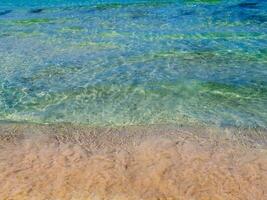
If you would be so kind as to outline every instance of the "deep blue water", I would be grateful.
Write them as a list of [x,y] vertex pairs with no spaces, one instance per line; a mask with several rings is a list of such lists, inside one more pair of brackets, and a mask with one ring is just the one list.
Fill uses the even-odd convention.
[[0,5],[0,121],[23,121],[43,123],[68,122],[96,125],[128,125],[135,124],[203,123],[221,126],[256,127],[267,128],[267,1],[260,0],[248,1],[193,0],[167,1],[119,1],[49,0],[45,1],[35,0],[28,1],[24,0],[1,0]]

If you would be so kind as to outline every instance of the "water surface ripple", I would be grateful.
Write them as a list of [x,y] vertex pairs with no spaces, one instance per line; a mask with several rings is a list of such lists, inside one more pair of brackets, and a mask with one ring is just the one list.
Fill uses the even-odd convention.
[[196,122],[214,124],[221,126],[256,127],[267,128],[267,2],[262,0],[246,1],[194,0],[160,1],[91,1],[81,0],[33,1],[19,0],[15,1],[1,0],[0,5],[0,121],[22,121],[44,123],[66,122],[81,123],[92,125],[127,125]]

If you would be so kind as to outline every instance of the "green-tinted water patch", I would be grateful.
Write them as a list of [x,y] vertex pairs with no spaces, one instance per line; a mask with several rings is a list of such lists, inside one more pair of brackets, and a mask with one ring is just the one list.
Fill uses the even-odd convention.
[[48,18],[36,18],[32,19],[28,19],[20,20],[15,20],[10,23],[12,23],[16,25],[29,26],[29,25],[40,24],[44,24],[53,23],[53,20]]
[[[68,122],[81,123],[92,125],[126,125],[191,122],[214,124],[221,126],[267,127],[266,104],[266,67],[267,55],[266,46],[265,3],[259,2],[252,8],[240,6],[241,1],[152,1],[94,2],[79,2],[70,0],[67,4],[53,6],[50,0],[46,5],[24,8],[12,8],[12,12],[1,16],[0,25],[0,120],[23,121],[46,123]],[[37,9],[35,13],[28,13],[32,9]],[[37,10],[45,7],[45,11]]]

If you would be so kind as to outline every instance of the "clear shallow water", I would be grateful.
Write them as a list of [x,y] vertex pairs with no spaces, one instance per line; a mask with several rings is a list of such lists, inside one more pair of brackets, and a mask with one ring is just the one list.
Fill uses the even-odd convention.
[[0,121],[23,121],[44,123],[65,122],[83,123],[91,125],[116,125],[196,122],[215,124],[220,126],[267,127],[267,3],[263,1],[219,1],[214,0],[182,1],[88,1],[60,0],[48,1],[26,0],[10,1],[5,0],[0,2]]

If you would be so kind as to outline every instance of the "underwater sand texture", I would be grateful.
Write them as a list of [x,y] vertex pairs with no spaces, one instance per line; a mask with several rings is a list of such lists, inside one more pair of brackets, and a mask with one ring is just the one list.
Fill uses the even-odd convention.
[[4,200],[90,200],[110,199],[139,200],[169,199],[176,200],[205,200],[209,199],[216,200],[267,200],[267,154],[266,145],[255,145],[255,140],[248,137],[239,137],[234,134],[226,134],[230,131],[225,129],[223,134],[214,129],[197,128],[193,129],[187,128],[138,127],[103,129],[69,126],[2,125],[1,131],[0,154],[0,197]]

